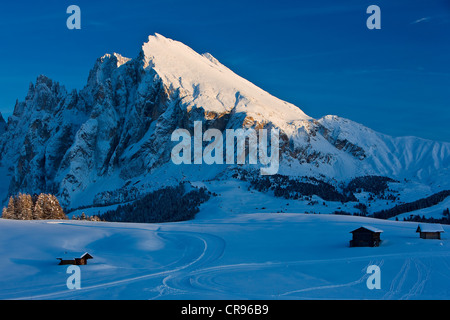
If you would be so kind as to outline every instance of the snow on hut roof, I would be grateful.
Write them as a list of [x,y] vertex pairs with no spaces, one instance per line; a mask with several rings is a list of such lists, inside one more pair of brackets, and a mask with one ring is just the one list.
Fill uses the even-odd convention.
[[444,231],[441,225],[439,224],[419,224],[417,229],[416,232],[444,232]]
[[73,258],[71,259],[79,258],[83,258],[86,254],[87,256],[87,258],[92,257],[88,252],[64,252],[64,254],[60,255],[64,258]]
[[351,232],[351,233],[362,228],[366,229],[375,233],[381,233],[384,231],[382,230],[372,226],[364,225],[359,228],[352,231]]

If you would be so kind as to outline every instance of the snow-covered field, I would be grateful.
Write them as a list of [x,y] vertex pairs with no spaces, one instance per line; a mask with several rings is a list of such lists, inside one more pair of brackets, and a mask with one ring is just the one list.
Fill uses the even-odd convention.
[[[376,220],[362,217],[289,213],[240,213],[215,215],[211,204],[204,206],[195,220],[180,223],[144,224],[73,221],[16,221],[0,219],[0,299],[284,299],[450,299],[450,242],[448,238],[450,227],[446,226],[441,240],[422,240],[415,232],[417,223]],[[81,267],[81,289],[68,289],[66,283],[69,276],[66,266],[59,266],[56,258],[66,251],[87,251],[95,258]],[[364,225],[369,225],[383,230],[381,247],[373,248],[349,248],[350,231]],[[366,268],[372,264],[380,267],[381,289],[369,290],[366,284],[369,275]]]

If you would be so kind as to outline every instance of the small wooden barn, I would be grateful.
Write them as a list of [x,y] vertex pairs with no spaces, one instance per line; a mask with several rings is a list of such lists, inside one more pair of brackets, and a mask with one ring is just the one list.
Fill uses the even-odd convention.
[[86,265],[88,259],[93,259],[93,258],[89,253],[85,252],[83,253],[65,253],[63,257],[61,258],[56,258],[60,261],[59,265]]
[[378,247],[381,242],[380,236],[383,231],[374,227],[370,226],[363,226],[350,232],[353,236],[353,238],[350,242],[350,247]]
[[425,239],[441,239],[441,233],[444,232],[443,227],[439,224],[419,224],[416,230],[417,233],[420,233],[420,238]]

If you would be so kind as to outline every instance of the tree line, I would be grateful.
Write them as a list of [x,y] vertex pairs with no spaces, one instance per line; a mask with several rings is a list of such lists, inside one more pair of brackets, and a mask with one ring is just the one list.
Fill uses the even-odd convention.
[[209,200],[211,195],[205,188],[186,190],[187,188],[183,183],[175,187],[168,187],[152,192],[133,202],[128,204],[118,206],[116,210],[111,210],[99,215],[99,219],[103,221],[116,222],[160,223],[163,222],[170,222],[190,220],[194,218],[199,209],[200,204]]
[[286,199],[292,199],[296,200],[315,195],[326,201],[337,201],[342,203],[357,200],[353,193],[347,192],[340,193],[333,185],[313,177],[303,177],[311,182],[300,181],[294,178],[292,179],[287,176],[277,174],[272,176],[265,176],[253,178],[249,180],[251,187],[260,192],[265,192],[272,190],[275,197],[282,197]]
[[18,195],[12,196],[9,199],[7,207],[4,207],[2,211],[2,218],[6,219],[23,220],[59,219],[68,219],[55,195],[42,193],[38,195],[32,195],[20,193]]
[[446,190],[439,192],[428,197],[424,198],[408,203],[397,205],[391,209],[383,210],[373,213],[373,218],[387,219],[398,215],[403,213],[412,212],[421,209],[427,208],[435,205],[441,202],[450,195],[450,190]]
[[278,174],[271,176],[260,176],[246,170],[240,170],[232,174],[232,178],[250,182],[250,187],[260,192],[273,191],[274,196],[278,197],[282,197],[286,199],[303,200],[303,197],[310,197],[315,195],[326,201],[332,201],[345,203],[348,202],[359,202],[354,194],[364,191],[370,193],[369,201],[376,198],[395,201],[397,197],[386,192],[390,191],[388,183],[399,182],[388,177],[368,175],[354,178],[345,186],[341,186],[339,189],[333,185],[317,178],[305,176],[296,178]]
[[377,196],[383,195],[389,188],[388,183],[397,182],[397,181],[388,177],[380,176],[369,175],[365,176],[357,177],[351,180],[344,190],[349,192],[356,193],[361,193],[363,190]]
[[[411,215],[408,217],[404,217],[403,220],[404,221],[422,222],[427,223],[435,223],[446,224],[450,224],[450,218],[449,209],[447,208],[443,210],[443,217],[441,218],[435,218],[431,217],[427,218],[423,215],[422,216],[418,215]],[[396,216],[396,221],[398,221],[398,219]]]

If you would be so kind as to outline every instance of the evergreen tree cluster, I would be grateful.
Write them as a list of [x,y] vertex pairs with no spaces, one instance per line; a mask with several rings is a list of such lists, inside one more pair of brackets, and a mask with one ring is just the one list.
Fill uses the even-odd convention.
[[373,213],[374,218],[387,219],[403,213],[412,212],[421,209],[427,208],[435,205],[441,202],[447,198],[450,194],[450,190],[446,190],[439,192],[428,197],[417,200],[413,202],[401,204],[402,205],[397,205],[391,209],[383,210]]
[[378,176],[360,176],[362,177],[357,177],[350,181],[345,190],[349,192],[355,193],[359,193],[363,190],[373,194],[380,197],[388,190],[388,182],[399,182],[388,177]]
[[90,221],[101,221],[101,220],[98,216],[94,215],[90,216],[86,215],[83,211],[82,214],[78,216],[73,215],[72,218],[72,220]]
[[326,201],[337,201],[342,202],[357,201],[356,197],[351,192],[341,193],[333,185],[312,177],[302,177],[303,180],[307,179],[310,182],[301,181],[296,179],[292,179],[287,176],[277,174],[272,176],[263,176],[251,179],[250,181],[251,187],[260,192],[265,192],[272,190],[275,197],[282,197],[286,199],[300,199],[303,197],[310,197],[315,195]]
[[278,174],[271,176],[261,176],[243,169],[233,173],[232,177],[244,181],[249,181],[253,189],[262,192],[273,191],[274,195],[278,197],[283,197],[287,199],[301,199],[315,195],[326,201],[351,202],[357,202],[358,200],[354,194],[364,191],[371,193],[369,200],[376,198],[394,201],[398,198],[386,191],[390,191],[388,182],[399,182],[388,177],[378,176],[363,176],[354,178],[346,185],[337,188],[333,185],[317,178],[306,176],[295,178]]
[[57,219],[67,219],[67,218],[57,198],[51,194],[45,194],[33,195],[19,193],[18,195],[9,197],[8,206],[2,209],[2,218],[6,219],[25,220]]
[[403,221],[411,221],[416,222],[431,223],[450,224],[450,218],[449,216],[445,216],[441,218],[432,218],[434,217],[426,218],[423,214],[422,216],[418,215],[411,215],[408,217],[403,218]]
[[362,203],[359,203],[353,207],[360,210],[359,216],[367,216],[368,214],[368,210],[367,205],[366,205]]
[[104,221],[117,222],[159,223],[164,222],[168,222],[183,221],[193,219],[199,210],[199,205],[210,199],[210,193],[204,188],[197,189],[195,188],[187,192],[184,184],[181,184],[176,187],[167,187],[148,194],[130,204],[121,205],[117,209],[108,211],[100,215],[99,218]]

